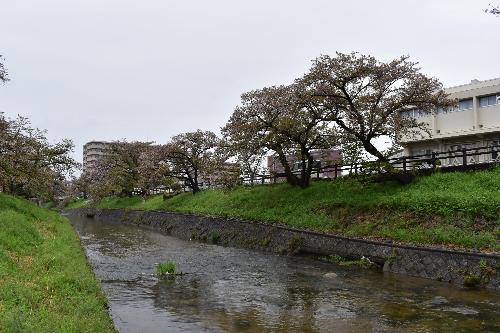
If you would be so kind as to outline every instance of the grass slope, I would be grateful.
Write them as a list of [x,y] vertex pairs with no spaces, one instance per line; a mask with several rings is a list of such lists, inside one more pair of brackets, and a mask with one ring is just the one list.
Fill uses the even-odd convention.
[[230,191],[210,190],[194,195],[186,193],[164,201],[161,196],[155,196],[143,201],[141,197],[123,198],[108,198],[96,205],[101,208],[154,209],[205,214],[216,216],[233,216],[247,219],[281,223],[289,226],[344,235],[378,239],[387,239],[410,244],[429,244],[500,251],[500,167],[490,171],[446,173],[439,173],[419,178],[410,185],[403,186],[396,183],[366,183],[353,179],[344,179],[331,182],[316,182],[306,189],[294,188],[284,184],[237,188]]
[[0,332],[114,332],[113,324],[106,310],[107,303],[98,283],[88,265],[76,234],[67,220],[54,212],[39,208],[27,201],[0,193]]

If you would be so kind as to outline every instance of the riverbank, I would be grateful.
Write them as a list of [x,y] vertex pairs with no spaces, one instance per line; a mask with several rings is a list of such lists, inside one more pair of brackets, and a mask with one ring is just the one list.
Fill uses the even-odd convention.
[[438,173],[429,176],[417,178],[412,184],[404,186],[394,182],[374,183],[356,179],[347,179],[315,182],[307,189],[293,188],[286,184],[267,185],[250,187],[239,187],[228,191],[220,189],[207,190],[195,195],[186,193],[164,200],[163,196],[122,198],[114,197],[105,199],[95,205],[90,205],[82,201],[71,204],[69,208],[85,207],[140,210],[160,210],[208,215],[222,217],[238,217],[246,220],[280,224],[290,227],[350,237],[355,237],[373,240],[391,241],[403,244],[447,247],[453,249],[465,249],[499,253],[500,246],[500,167],[489,171]]
[[387,272],[419,277],[472,287],[482,287],[500,290],[500,255],[475,252],[454,251],[442,248],[409,246],[390,243],[351,238],[295,229],[283,226],[231,218],[210,217],[200,215],[160,211],[113,209],[80,208],[65,211],[72,218],[93,218],[98,226],[102,223],[112,225],[131,225],[153,230],[181,239],[270,252],[281,255],[308,254],[339,265],[347,264],[351,265],[369,267]]
[[78,237],[67,219],[52,211],[40,208],[27,201],[0,193],[0,331],[5,332],[114,332],[113,323],[107,311],[107,301],[101,290],[100,286],[87,262]]
[[[107,294],[117,328],[122,332],[324,332],[496,332],[500,326],[500,293],[489,290],[457,288],[448,284],[393,274],[382,274],[378,271],[314,260],[309,256],[279,256],[259,251],[250,251],[231,246],[214,246],[210,243],[214,237],[207,243],[191,241],[177,236],[190,225],[195,228],[200,222],[194,224],[177,212],[177,227],[170,227],[171,236],[165,234],[175,218],[170,212],[108,210],[91,218],[69,212],[72,224],[82,237],[82,244],[89,249],[89,259]],[[156,263],[173,260],[183,275],[164,279],[156,277]],[[143,222],[150,222],[151,228],[145,228],[146,223],[137,226],[130,223],[140,217]],[[241,223],[234,221],[226,221],[228,230]],[[165,231],[160,233],[152,224],[165,226]],[[228,238],[222,233],[218,241],[222,245]],[[216,222],[208,221],[203,226],[214,226]],[[254,233],[248,240],[259,235]]]

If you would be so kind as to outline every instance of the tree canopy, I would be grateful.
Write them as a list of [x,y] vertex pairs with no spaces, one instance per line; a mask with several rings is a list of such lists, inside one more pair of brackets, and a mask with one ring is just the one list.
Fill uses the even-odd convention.
[[172,190],[176,191],[180,188],[189,187],[194,194],[200,191],[200,181],[208,179],[210,174],[216,171],[221,160],[217,157],[216,150],[219,144],[219,139],[213,132],[199,130],[194,132],[183,133],[175,136],[166,144],[158,145],[148,142],[136,142],[116,141],[109,144],[106,151],[87,172],[83,174],[77,182],[81,193],[88,195],[94,200],[98,200],[110,194],[130,196],[135,193],[147,194],[160,188],[164,190]]
[[385,136],[391,139],[393,144],[398,143],[402,136],[417,135],[426,130],[426,124],[414,118],[401,116],[401,111],[409,109],[417,109],[424,113],[430,114],[440,108],[445,109],[454,105],[454,101],[449,100],[441,84],[437,79],[426,76],[420,70],[416,63],[409,61],[409,56],[403,56],[388,62],[382,62],[371,56],[354,53],[347,54],[337,53],[335,57],[324,55],[314,60],[311,69],[301,80],[308,87],[307,91],[314,103],[318,111],[318,117],[331,122],[341,131],[357,139],[366,151],[380,160],[386,160],[386,156],[373,143],[374,139]]
[[179,134],[173,137],[165,146],[163,150],[163,161],[169,168],[170,175],[182,181],[195,193],[200,192],[199,179],[202,174],[207,175],[215,170],[220,161],[216,158],[215,149],[219,146],[220,140],[212,131],[208,131],[196,130],[198,131]]
[[[234,153],[240,156],[249,156],[253,153],[259,156],[270,151],[276,154],[283,167],[286,178],[290,184],[306,187],[309,183],[314,161],[311,151],[317,149],[326,149],[332,147],[335,142],[335,136],[333,131],[319,114],[311,111],[307,104],[307,98],[304,98],[303,85],[293,84],[286,86],[276,86],[253,91],[243,94],[241,105],[236,108],[228,122],[222,130],[227,142],[233,147]],[[290,156],[294,155],[301,164],[300,175],[293,173]]]
[[[247,161],[252,161],[251,157],[259,158],[267,154],[274,154],[283,167],[286,178],[291,185],[308,186],[313,166],[312,151],[342,147],[348,153],[356,158],[368,153],[380,161],[387,161],[387,154],[375,146],[374,141],[381,137],[388,137],[394,146],[406,135],[420,135],[427,130],[427,124],[416,119],[402,116],[401,111],[416,109],[423,113],[430,114],[440,108],[447,109],[456,103],[448,98],[439,80],[423,75],[415,62],[409,61],[409,56],[403,56],[388,62],[380,61],[371,56],[354,53],[346,54],[338,53],[333,57],[324,55],[315,59],[311,68],[305,75],[295,80],[293,84],[268,87],[244,93],[241,98],[241,103],[235,109],[227,124],[223,127],[222,132],[234,155],[241,157]],[[293,169],[291,164],[295,161],[300,161],[299,173]]]
[[73,141],[65,139],[54,144],[49,143],[46,137],[46,132],[32,127],[28,119],[20,116],[13,120],[7,119],[0,113],[0,187],[5,191],[13,194],[39,198],[49,200],[53,200],[57,195],[61,195],[61,185],[78,165],[70,155],[74,147]]

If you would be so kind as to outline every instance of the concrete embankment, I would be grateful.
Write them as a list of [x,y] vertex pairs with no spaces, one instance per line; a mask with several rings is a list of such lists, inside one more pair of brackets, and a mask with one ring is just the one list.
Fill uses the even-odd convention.
[[190,214],[161,211],[153,211],[83,208],[67,210],[66,214],[92,217],[97,220],[101,219],[110,222],[132,224],[142,227],[153,229],[178,238],[216,243],[225,246],[241,247],[284,254],[309,253],[319,255],[337,255],[351,259],[367,258],[383,267],[383,271],[437,280],[460,285],[476,286],[500,290],[500,254],[494,253],[489,254],[476,252],[455,251],[441,248],[408,246],[360,239],[349,238],[294,229],[282,226],[247,221],[231,218],[210,217]]

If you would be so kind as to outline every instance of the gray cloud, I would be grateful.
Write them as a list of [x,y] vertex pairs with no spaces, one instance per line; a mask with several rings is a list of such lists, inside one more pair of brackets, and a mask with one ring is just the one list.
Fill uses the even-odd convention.
[[47,128],[51,139],[73,138],[77,146],[75,157],[81,160],[81,145],[92,139],[112,140],[121,138],[165,142],[174,134],[199,128],[217,131],[225,122],[244,91],[269,85],[289,82],[306,71],[312,59],[322,53],[360,51],[388,60],[406,53],[420,63],[425,73],[437,77],[447,86],[467,83],[473,78],[486,79],[500,76],[498,35],[500,19],[482,12],[491,0],[480,1],[432,0],[339,1],[313,0],[309,1],[269,0],[240,1],[94,0],[76,1],[58,0],[5,2],[1,5],[2,17],[0,24],[0,51],[5,57],[12,81],[0,89],[0,110],[12,117],[18,114],[28,116],[38,128]]

